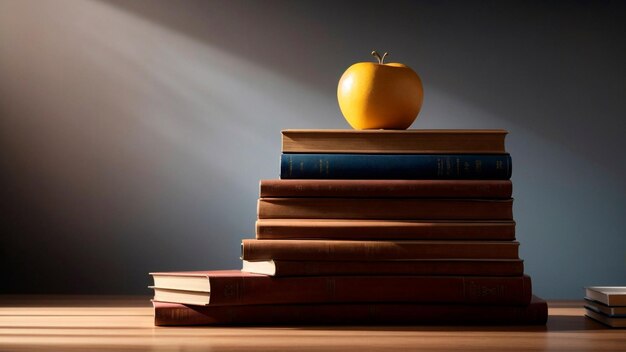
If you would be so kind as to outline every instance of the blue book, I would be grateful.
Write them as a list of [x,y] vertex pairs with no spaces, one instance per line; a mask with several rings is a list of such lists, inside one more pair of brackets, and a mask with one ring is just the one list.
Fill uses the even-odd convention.
[[281,157],[281,179],[475,179],[506,180],[510,179],[512,170],[510,154],[408,154],[296,154],[284,153]]

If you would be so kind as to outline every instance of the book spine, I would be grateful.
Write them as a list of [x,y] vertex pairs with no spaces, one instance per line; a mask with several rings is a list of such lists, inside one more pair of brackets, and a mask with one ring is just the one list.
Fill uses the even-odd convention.
[[283,153],[281,157],[281,179],[432,179],[436,180],[445,179],[463,179],[508,180],[511,175],[511,157],[507,154],[499,154],[495,155],[481,154],[468,155],[456,154],[443,154],[423,155],[411,154],[407,155],[399,154],[392,155],[386,154],[287,154]]
[[305,303],[395,302],[446,303],[462,303],[504,305],[529,304],[531,296],[531,285],[529,276],[509,277],[412,276],[343,276],[293,277],[277,278],[269,276],[259,276],[255,277],[210,277],[211,292],[210,297],[210,305],[292,304]]
[[417,325],[421,324],[436,325],[542,325],[546,323],[548,313],[546,301],[534,299],[529,305],[523,306],[460,305],[410,304],[340,304],[272,305],[222,306],[195,306],[157,302],[153,302],[154,308],[154,322],[156,326],[219,325],[284,325],[288,324],[311,325],[339,325],[344,324],[371,325],[390,324],[397,325],[408,324]]
[[513,220],[512,200],[446,199],[391,199],[327,198],[260,198],[258,202],[258,219],[370,219],[393,220]]
[[515,240],[515,222],[511,221],[491,222],[439,222],[417,221],[371,220],[340,220],[296,219],[258,219],[256,223],[256,239],[316,239],[339,240],[502,240]]
[[398,154],[492,154],[505,153],[505,138],[507,131],[468,131],[428,131],[424,130],[416,131],[360,131],[348,130],[340,131],[318,130],[286,130],[281,132],[282,136],[282,152],[289,153],[344,153],[375,154],[379,153]]
[[473,198],[496,199],[510,199],[512,194],[512,182],[508,180],[306,180],[272,179],[260,181],[260,197],[322,197],[345,198]]
[[302,276],[349,275],[431,275],[502,276],[523,276],[523,260],[419,260],[397,261],[292,261],[274,260],[276,272],[275,277]]
[[244,239],[242,243],[242,259],[250,261],[275,260],[365,261],[424,259],[519,259],[518,254],[519,243],[514,241],[334,241],[312,240],[264,240]]

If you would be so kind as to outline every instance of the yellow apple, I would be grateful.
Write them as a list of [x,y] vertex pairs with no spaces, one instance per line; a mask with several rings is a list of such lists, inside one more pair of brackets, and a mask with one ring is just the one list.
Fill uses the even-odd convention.
[[387,52],[382,57],[374,50],[371,54],[377,58],[379,62],[360,62],[349,67],[342,76],[338,85],[337,95],[340,109],[349,124],[355,129],[407,129],[415,120],[420,110],[423,100],[423,90],[422,83],[418,75],[408,66],[398,63],[384,63]]

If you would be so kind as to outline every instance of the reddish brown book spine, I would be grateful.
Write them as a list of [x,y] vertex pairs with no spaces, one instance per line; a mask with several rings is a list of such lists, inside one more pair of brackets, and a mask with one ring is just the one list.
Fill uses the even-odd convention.
[[358,198],[461,198],[510,199],[512,192],[512,182],[508,180],[306,180],[273,179],[260,181],[260,197],[264,198],[271,197],[307,197]]
[[256,239],[316,239],[339,240],[497,240],[515,240],[515,221],[493,221],[489,222],[469,221],[438,221],[394,220],[355,220],[301,219],[259,219],[256,223]]
[[309,260],[332,261],[369,261],[419,259],[519,259],[518,254],[519,243],[515,241],[329,241],[307,240],[261,240],[247,239],[242,241],[242,259],[250,261],[271,260]]
[[376,199],[365,198],[260,198],[258,204],[258,219],[375,219],[398,220],[512,220],[512,199],[506,200],[454,199]]
[[523,275],[523,260],[410,260],[388,261],[292,261],[274,260],[275,271],[275,277],[295,276],[355,275],[457,275],[480,276],[518,276]]
[[209,325],[283,325],[288,324],[311,325],[340,325],[344,324],[359,325],[381,325],[390,324],[394,325],[413,324],[442,325],[541,325],[546,323],[548,311],[546,302],[537,297],[533,297],[530,305],[520,306],[471,305],[455,304],[318,304],[296,305],[259,305],[237,306],[195,306],[158,302],[153,302],[155,325],[160,326]]
[[503,305],[529,304],[531,296],[531,281],[528,276],[506,277],[419,276],[319,276],[278,278],[269,276],[244,273],[228,276],[216,276],[212,277],[209,272],[209,280],[211,289],[209,305],[232,305],[314,303],[400,302],[447,303],[465,303]]

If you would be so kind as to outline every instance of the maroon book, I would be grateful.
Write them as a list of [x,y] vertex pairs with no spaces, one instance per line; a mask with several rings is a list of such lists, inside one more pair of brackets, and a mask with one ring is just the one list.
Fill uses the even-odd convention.
[[258,219],[374,219],[397,220],[513,220],[512,208],[513,200],[457,199],[382,198],[378,199],[368,198],[261,198],[258,202]]
[[340,240],[515,240],[515,221],[441,221],[397,220],[354,220],[332,219],[259,219],[256,223],[256,239],[317,239]]
[[195,306],[153,301],[154,309],[155,325],[161,326],[210,325],[286,325],[290,324],[305,325],[432,325],[541,325],[546,323],[548,315],[547,303],[534,295],[529,305],[512,306],[450,304],[390,304],[386,303],[360,304],[351,303],[343,304],[300,304],[225,306]]
[[294,260],[290,261],[280,260],[254,261],[243,261],[243,271],[280,277],[293,276],[322,276],[345,275],[363,275],[367,276],[378,275],[414,275],[435,276],[439,275],[460,276],[523,276],[524,265],[522,260],[483,260],[477,259],[471,260],[450,259],[446,260],[432,259],[426,260],[400,260],[378,261],[302,261]]
[[[409,302],[432,303],[462,303],[504,305],[526,305],[531,301],[531,281],[529,276],[505,277],[441,276],[337,276],[275,277],[230,270],[224,271],[180,272],[152,273],[155,283],[155,300],[182,303],[213,305],[239,305],[304,303]],[[199,286],[202,280],[206,281],[206,290]],[[206,301],[196,299],[206,296]]]
[[271,197],[321,197],[344,198],[474,198],[497,199],[510,199],[512,192],[512,182],[508,180],[316,180],[282,179],[260,180],[260,197],[264,198]]
[[518,249],[520,244],[515,241],[356,241],[294,240],[267,240],[246,239],[242,240],[242,259],[249,261],[276,260],[331,261],[373,261],[419,259],[519,259]]

